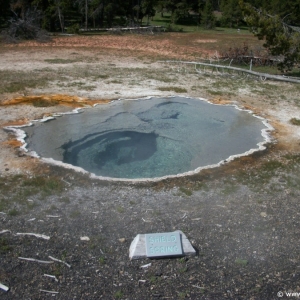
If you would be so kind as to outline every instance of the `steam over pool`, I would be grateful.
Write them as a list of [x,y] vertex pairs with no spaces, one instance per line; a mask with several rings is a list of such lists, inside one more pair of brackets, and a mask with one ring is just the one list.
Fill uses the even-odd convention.
[[104,177],[133,179],[154,178],[185,173],[205,166],[218,164],[232,156],[240,155],[252,150],[256,150],[266,141],[262,133],[267,128],[260,118],[255,117],[247,111],[242,111],[232,106],[213,105],[203,100],[179,97],[170,98],[156,98],[133,100],[120,100],[107,105],[100,105],[90,109],[83,110],[78,114],[68,114],[46,123],[36,123],[34,127],[26,127],[28,149],[34,151],[40,156],[80,167],[96,175]]

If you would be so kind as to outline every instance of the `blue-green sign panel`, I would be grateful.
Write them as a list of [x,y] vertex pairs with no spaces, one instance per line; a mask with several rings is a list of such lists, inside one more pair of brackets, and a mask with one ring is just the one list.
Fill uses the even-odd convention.
[[147,257],[155,257],[174,256],[178,256],[183,255],[182,245],[181,241],[181,237],[179,232],[168,232],[166,233],[157,233],[147,234],[145,235],[146,243],[146,253]]

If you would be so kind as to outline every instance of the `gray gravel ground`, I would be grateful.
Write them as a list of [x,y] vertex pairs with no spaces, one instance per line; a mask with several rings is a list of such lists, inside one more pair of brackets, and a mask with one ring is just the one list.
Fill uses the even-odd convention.
[[[191,299],[278,299],[277,292],[299,292],[300,267],[299,262],[299,215],[298,156],[288,157],[284,164],[272,165],[261,155],[262,165],[259,170],[251,170],[250,165],[247,172],[228,175],[226,168],[181,180],[181,184],[175,181],[149,184],[125,184],[94,181],[86,176],[56,167],[50,167],[47,174],[28,178],[21,176],[1,177],[2,199],[1,230],[10,230],[0,234],[1,267],[0,272],[0,282],[10,288],[9,292],[0,291],[1,299]],[[137,233],[166,232],[181,229],[187,236],[198,253],[195,258],[187,258],[129,260],[128,251],[131,242]],[[50,240],[29,236],[17,235],[17,233],[36,233],[50,236]],[[23,260],[20,257],[52,262],[48,264]],[[72,266],[52,260],[49,256],[59,259]],[[10,198],[15,200],[6,205],[4,200]],[[88,237],[90,241],[82,241],[80,237]],[[150,267],[140,268],[150,262]],[[45,275],[56,276],[56,280]]]

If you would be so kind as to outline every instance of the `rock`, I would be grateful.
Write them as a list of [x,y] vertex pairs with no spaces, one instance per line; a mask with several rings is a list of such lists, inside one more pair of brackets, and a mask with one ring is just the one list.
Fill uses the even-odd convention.
[[123,243],[127,240],[125,238],[121,238],[120,237],[119,242]]
[[90,238],[86,236],[82,236],[84,237],[80,237],[80,240],[83,241],[90,241]]

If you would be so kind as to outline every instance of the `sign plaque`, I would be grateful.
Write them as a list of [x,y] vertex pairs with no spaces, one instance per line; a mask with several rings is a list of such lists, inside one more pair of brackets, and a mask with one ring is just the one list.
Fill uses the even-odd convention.
[[182,256],[183,254],[181,239],[180,233],[178,232],[168,232],[166,233],[159,233],[145,234],[146,246],[146,256],[150,258],[158,257],[173,256]]

